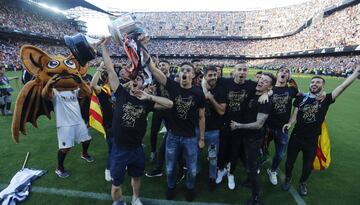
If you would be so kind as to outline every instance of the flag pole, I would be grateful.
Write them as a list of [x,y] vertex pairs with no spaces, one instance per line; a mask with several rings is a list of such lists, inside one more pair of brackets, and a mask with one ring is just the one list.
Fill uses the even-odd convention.
[[24,169],[28,160],[30,152],[27,152],[25,159],[22,166],[22,169]]

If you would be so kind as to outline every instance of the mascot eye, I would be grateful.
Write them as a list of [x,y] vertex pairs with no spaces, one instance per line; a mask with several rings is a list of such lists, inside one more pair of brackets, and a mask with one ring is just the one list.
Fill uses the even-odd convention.
[[73,62],[75,61],[69,60],[65,60],[64,62],[66,66],[68,66],[70,68],[75,69],[76,67],[75,63]]
[[51,60],[53,61],[49,61],[47,66],[50,68],[53,68],[51,69],[58,67],[60,63],[58,62],[60,61]]

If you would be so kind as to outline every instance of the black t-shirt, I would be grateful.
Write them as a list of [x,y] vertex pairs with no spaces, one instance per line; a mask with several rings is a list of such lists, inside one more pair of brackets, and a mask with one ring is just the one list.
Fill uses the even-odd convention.
[[112,103],[111,96],[106,93],[101,89],[101,91],[97,96],[99,100],[99,102],[101,106],[103,117],[103,124],[106,129],[107,129],[111,128],[112,124],[113,114],[114,111]]
[[[256,95],[252,95],[252,96],[249,100],[243,113],[243,119],[242,123],[252,123],[257,121],[257,117],[258,113],[269,114],[270,114],[272,109],[271,98],[270,98],[269,102],[262,104],[259,103],[258,100],[260,96]],[[251,137],[257,137],[261,136],[263,128],[262,128],[258,130],[251,129],[245,130],[244,131],[245,135]]]
[[268,126],[273,129],[282,129],[283,125],[287,123],[289,123],[288,122],[290,118],[292,105],[292,99],[295,98],[298,92],[298,89],[294,87],[289,87],[285,86],[287,87],[273,87],[273,94],[271,98],[272,100],[272,111],[267,122]]
[[321,134],[321,125],[325,118],[327,112],[330,105],[335,102],[332,98],[332,93],[328,93],[322,102],[313,98],[308,97],[308,94],[305,94],[296,98],[293,105],[299,109],[297,116],[297,121],[294,128],[294,132],[299,136],[308,137],[316,137]]
[[[206,124],[206,131],[216,130],[220,129],[223,123],[223,121],[222,116],[219,115],[215,109],[213,105],[210,101],[211,100],[206,100],[205,108]],[[226,103],[226,93],[224,87],[218,84],[217,84],[215,88],[209,90],[209,91],[214,97],[214,98],[219,104]]]
[[114,114],[113,116],[112,131],[116,144],[121,147],[128,148],[134,148],[140,146],[146,131],[147,121],[147,116],[149,112],[154,108],[154,103],[150,101],[142,101],[131,95],[120,84],[115,93],[116,101]]
[[195,129],[198,125],[198,120],[199,114],[198,110],[205,107],[205,99],[204,94],[201,89],[199,89],[194,86],[189,89],[185,89],[180,86],[180,84],[168,78],[166,85],[166,89],[169,91],[170,97],[174,104],[172,109],[170,111],[170,127],[172,132],[176,135],[186,137],[195,137]]
[[243,112],[247,109],[246,107],[250,99],[255,95],[257,83],[253,81],[249,80],[246,80],[244,84],[239,84],[235,83],[233,78],[225,79],[223,78],[221,81],[221,85],[223,85],[226,89],[227,90],[226,99],[227,106],[224,118],[225,122],[227,128],[228,127],[231,120],[233,120],[239,122],[243,122]]

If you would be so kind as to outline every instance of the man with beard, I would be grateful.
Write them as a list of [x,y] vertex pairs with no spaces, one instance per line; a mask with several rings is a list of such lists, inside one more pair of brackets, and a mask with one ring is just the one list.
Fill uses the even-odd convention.
[[[150,158],[155,157],[155,153],[157,141],[157,135],[161,125],[161,122],[164,121],[165,127],[169,131],[169,110],[155,110],[153,113],[151,131],[151,147],[152,151],[150,157]],[[156,156],[156,164],[155,168],[151,171],[145,174],[148,177],[157,177],[162,176],[162,169],[165,159],[165,148],[167,136],[167,132],[165,134]],[[165,76],[171,79],[174,79],[174,76],[170,74],[169,69],[170,71],[170,63],[165,60],[161,60],[158,65],[160,70],[164,73]],[[169,98],[169,94],[166,88],[162,85],[156,82],[156,95]],[[176,183],[178,184],[184,177],[183,163],[183,159],[180,157],[178,161],[179,169],[178,178]],[[181,152],[179,155],[182,156]]]
[[290,73],[290,69],[283,67],[277,71],[276,79],[276,83],[272,90],[273,91],[272,100],[272,111],[269,117],[267,124],[268,127],[267,132],[268,139],[274,139],[275,149],[275,155],[273,159],[271,167],[267,171],[270,181],[273,185],[277,185],[277,169],[285,153],[288,140],[288,133],[282,131],[282,126],[289,121],[291,113],[292,103],[292,99],[295,98],[299,91],[296,87],[288,87],[288,83],[291,78]]
[[262,104],[258,102],[261,95],[268,93],[272,88],[275,83],[276,79],[271,73],[264,73],[257,83],[255,95],[251,95],[250,99],[246,104],[245,111],[243,112],[243,116],[241,120],[237,122],[232,120],[230,125],[232,130],[236,130],[238,129],[243,130],[242,136],[244,144],[245,149],[246,161],[246,168],[247,166],[250,182],[251,182],[252,196],[249,201],[248,205],[256,205],[260,204],[259,195],[260,191],[259,168],[258,157],[259,153],[264,137],[264,125],[270,113],[272,108],[269,102]]
[[115,72],[107,49],[105,46],[107,39],[101,45],[106,70],[108,73],[108,78],[111,89],[115,91],[116,102],[114,112],[112,124],[112,132],[114,139],[114,144],[111,151],[111,155],[112,163],[111,162],[112,188],[111,193],[113,201],[113,205],[123,205],[125,204],[122,198],[122,193],[121,184],[123,184],[126,170],[131,179],[131,182],[133,193],[131,204],[134,205],[143,205],[139,198],[141,182],[139,178],[143,175],[145,166],[145,157],[142,145],[142,140],[146,132],[147,118],[148,113],[154,108],[156,109],[165,108],[171,108],[173,104],[171,100],[161,97],[150,95],[143,91],[144,77],[140,75],[130,81],[129,90],[126,90],[121,84]]
[[[224,126],[222,134],[220,140],[220,147],[218,168],[219,168],[216,181],[217,184],[221,183],[223,177],[227,174],[228,178],[228,186],[230,190],[235,189],[235,182],[234,175],[237,164],[239,156],[243,163],[245,162],[244,155],[243,139],[242,138],[243,135],[241,130],[236,130],[232,131],[230,128],[230,123],[232,120],[240,122],[244,112],[246,103],[255,92],[256,83],[250,80],[246,80],[248,72],[248,68],[246,62],[241,62],[235,66],[234,73],[234,77],[227,79],[222,78],[219,83],[225,87],[227,91],[226,100],[226,105],[227,105],[224,117]],[[230,171],[225,167],[227,162],[230,160]],[[230,152],[230,159],[226,159],[229,152]]]
[[206,101],[205,110],[206,121],[205,132],[205,142],[208,146],[209,173],[209,187],[211,191],[215,189],[216,183],[215,183],[217,171],[217,158],[219,147],[219,139],[220,129],[222,125],[222,116],[224,115],[226,107],[226,94],[223,87],[216,82],[218,81],[217,68],[214,66],[205,67],[204,79],[203,77],[202,86],[205,96]]
[[195,59],[191,61],[191,62],[194,67],[194,74],[196,75],[194,75],[192,84],[197,86],[201,86],[201,81],[203,77],[202,65],[200,60],[199,59]]
[[307,184],[306,182],[310,175],[311,174],[314,158],[315,160],[318,138],[321,133],[321,126],[324,120],[329,107],[342,92],[356,80],[360,73],[360,67],[357,63],[354,73],[345,80],[342,84],[326,95],[325,99],[321,100],[317,98],[324,91],[325,81],[321,76],[314,76],[311,80],[309,88],[309,92],[297,97],[293,104],[295,108],[289,122],[283,126],[283,133],[288,129],[296,122],[296,123],[291,135],[287,151],[286,170],[286,175],[285,182],[282,187],[286,192],[290,189],[292,176],[292,170],[298,154],[301,150],[303,154],[303,165],[299,189],[300,195],[305,196],[308,194]]
[[[166,77],[160,70],[156,68],[150,58],[149,60],[149,67],[155,79],[169,91],[170,99],[174,101],[174,105],[170,112],[170,130],[169,128],[166,144],[166,162],[167,186],[166,199],[171,200],[175,198],[176,180],[176,162],[178,161],[180,150],[182,151],[185,159],[187,170],[186,186],[187,190],[186,197],[186,201],[193,201],[195,196],[195,183],[197,171],[198,147],[204,147],[205,117],[205,99],[203,91],[192,84],[192,80],[195,74],[193,64],[185,62],[181,64],[179,73],[180,83],[178,83],[171,79]],[[198,126],[200,130],[200,138],[198,139],[195,134],[195,128]]]

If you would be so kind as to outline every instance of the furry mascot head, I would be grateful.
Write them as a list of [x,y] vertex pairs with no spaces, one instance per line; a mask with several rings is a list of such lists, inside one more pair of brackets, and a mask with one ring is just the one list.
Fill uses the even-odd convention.
[[41,94],[44,87],[50,78],[57,74],[61,77],[54,86],[57,90],[73,90],[87,85],[80,81],[82,75],[87,72],[87,67],[81,67],[78,61],[77,61],[72,54],[66,57],[61,55],[51,56],[35,46],[25,45],[21,48],[20,54],[21,60],[28,72],[34,76],[34,79],[26,83],[18,95],[16,102],[15,112],[12,123],[12,136],[15,142],[18,143],[20,132],[26,136],[26,123],[29,122],[35,127],[37,127],[37,118],[41,115],[46,115],[50,120],[50,112],[53,111],[53,106],[51,101],[45,99]]

